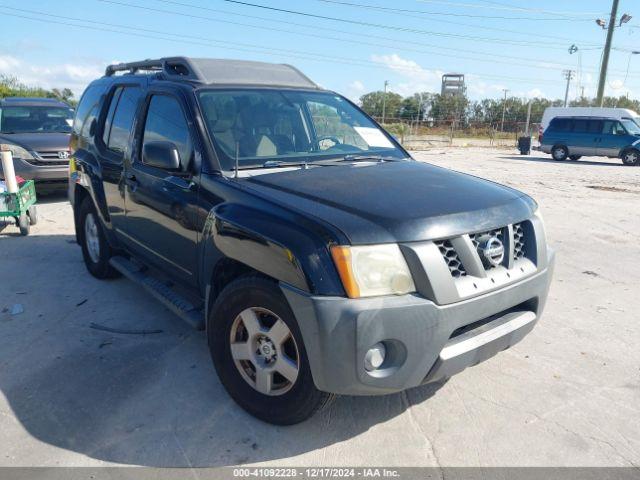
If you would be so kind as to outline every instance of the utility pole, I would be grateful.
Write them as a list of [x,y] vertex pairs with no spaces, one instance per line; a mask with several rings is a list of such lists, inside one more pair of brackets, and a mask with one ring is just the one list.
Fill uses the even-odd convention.
[[564,102],[564,106],[566,109],[568,102],[568,98],[570,86],[571,79],[573,79],[574,70],[564,70],[563,73],[567,81],[565,95]]
[[386,105],[387,89],[389,82],[385,80],[384,85],[383,101],[382,122],[383,126],[385,122],[386,110]]
[[603,107],[604,101],[604,93],[608,66],[610,53],[614,31],[616,27],[616,20],[619,0],[613,0],[611,12],[606,39],[600,73],[596,103],[598,106]]
[[504,94],[503,109],[502,114],[501,127],[500,131],[503,132],[504,130],[505,113],[506,109],[506,104],[508,89],[503,89]]

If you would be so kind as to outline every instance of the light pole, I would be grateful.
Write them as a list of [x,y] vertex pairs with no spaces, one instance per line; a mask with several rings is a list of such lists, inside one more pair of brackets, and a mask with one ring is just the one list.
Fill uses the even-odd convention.
[[384,85],[383,101],[382,120],[382,121],[383,126],[385,122],[386,110],[386,105],[387,89],[389,82],[385,80]]
[[568,102],[568,98],[570,86],[571,79],[573,79],[574,70],[564,70],[563,73],[567,81],[565,95],[564,102],[564,106],[566,109]]
[[504,125],[506,106],[507,94],[509,90],[507,89],[503,89],[504,94],[503,109],[502,114],[501,127],[500,131],[503,132],[504,130]]
[[[613,0],[610,17],[608,25],[603,19],[597,19],[596,23],[604,29],[607,28],[607,33],[600,72],[596,101],[598,106],[602,107],[604,103],[604,93],[608,66],[614,31],[616,27],[616,22],[619,0]],[[620,18],[619,27],[630,21],[632,17],[626,13]]]

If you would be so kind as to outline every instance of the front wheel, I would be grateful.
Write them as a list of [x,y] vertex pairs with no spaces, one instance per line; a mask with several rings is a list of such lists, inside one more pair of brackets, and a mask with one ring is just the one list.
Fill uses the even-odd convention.
[[299,423],[310,417],[328,403],[333,395],[318,390],[314,384],[303,340],[294,316],[285,298],[275,282],[261,277],[249,276],[233,281],[220,293],[212,309],[207,328],[210,352],[220,380],[232,398],[250,414],[268,423],[283,425]]
[[622,153],[621,157],[623,164],[629,166],[636,166],[640,164],[640,152],[635,149],[630,149]]
[[79,218],[79,239],[82,249],[83,257],[86,267],[93,276],[99,279],[113,278],[118,276],[118,272],[110,265],[109,261],[112,255],[112,251],[107,241],[95,208],[91,199],[87,196],[80,205]]
[[21,214],[18,218],[18,224],[21,235],[25,236],[29,235],[30,231],[30,224],[29,217],[25,214]]
[[569,154],[568,149],[564,146],[559,145],[561,146],[554,146],[551,152],[551,154],[554,160],[558,161],[562,161],[566,160],[569,156]]

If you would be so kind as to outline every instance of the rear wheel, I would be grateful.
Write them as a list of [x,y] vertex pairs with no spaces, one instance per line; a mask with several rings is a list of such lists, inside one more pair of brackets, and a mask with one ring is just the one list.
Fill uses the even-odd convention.
[[582,157],[579,155],[570,155],[569,158],[570,160],[575,161],[579,160]]
[[36,205],[32,205],[32,206],[28,208],[28,213],[30,224],[32,226],[37,224],[39,219],[38,215],[38,211]]
[[119,275],[117,271],[108,263],[112,255],[112,251],[106,239],[98,216],[92,201],[89,197],[86,197],[80,205],[79,218],[79,239],[82,249],[83,257],[86,267],[93,276],[100,279],[113,278]]
[[636,166],[640,164],[640,152],[635,149],[629,149],[624,152],[621,156],[622,161],[624,165],[631,166]]
[[560,145],[556,146],[555,145],[552,149],[551,154],[554,160],[558,161],[562,161],[566,160],[569,156],[569,153],[567,147]]
[[215,368],[222,383],[234,400],[249,413],[266,422],[283,425],[299,423],[307,419],[328,403],[333,395],[318,390],[314,384],[301,334],[294,316],[285,298],[275,282],[256,276],[247,276],[232,282],[219,295],[212,309],[207,328],[209,345]]

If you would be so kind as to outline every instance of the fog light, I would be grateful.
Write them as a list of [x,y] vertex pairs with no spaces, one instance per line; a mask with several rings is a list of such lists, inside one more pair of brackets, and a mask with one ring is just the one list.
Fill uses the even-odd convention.
[[385,359],[386,353],[386,349],[383,343],[377,343],[367,351],[364,362],[365,364],[365,369],[368,371],[372,371],[378,369],[383,363]]

